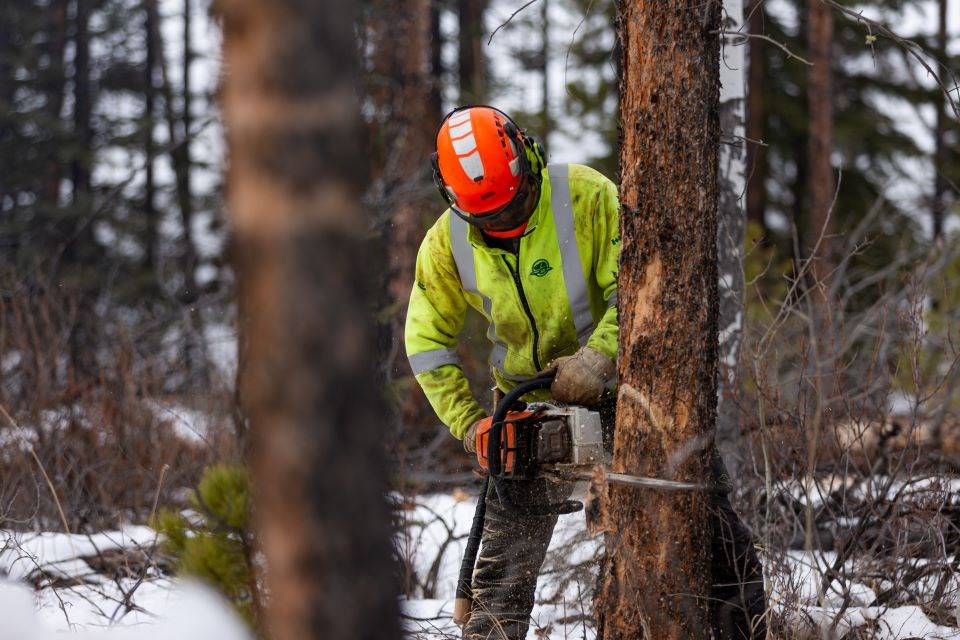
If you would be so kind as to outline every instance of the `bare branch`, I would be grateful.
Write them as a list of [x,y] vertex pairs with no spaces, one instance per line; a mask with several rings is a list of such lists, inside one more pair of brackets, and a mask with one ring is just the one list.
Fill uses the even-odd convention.
[[520,13],[528,7],[538,1],[536,0],[529,0],[525,4],[515,11],[508,17],[506,21],[499,25],[491,34],[488,40],[487,44],[490,45],[494,36],[500,29],[504,27],[508,24]]
[[775,45],[785,52],[789,58],[795,59],[809,66],[813,66],[813,63],[791,51],[785,44],[779,42],[768,36],[761,34],[746,33],[741,31],[732,31],[721,30],[714,32],[724,37],[736,37],[743,38],[743,41],[734,43],[735,46],[743,45],[749,39],[757,39],[769,42]]

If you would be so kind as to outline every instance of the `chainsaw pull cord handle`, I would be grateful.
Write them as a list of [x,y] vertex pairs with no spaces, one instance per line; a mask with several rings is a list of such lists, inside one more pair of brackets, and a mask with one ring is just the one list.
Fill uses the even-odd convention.
[[535,390],[550,388],[556,374],[552,373],[520,383],[505,395],[495,409],[488,438],[487,460],[489,473],[501,503],[505,510],[516,514],[539,515],[570,514],[580,510],[584,507],[580,501],[566,500],[562,502],[543,506],[518,508],[510,499],[503,484],[502,451],[502,436],[507,414],[514,403],[525,394]]

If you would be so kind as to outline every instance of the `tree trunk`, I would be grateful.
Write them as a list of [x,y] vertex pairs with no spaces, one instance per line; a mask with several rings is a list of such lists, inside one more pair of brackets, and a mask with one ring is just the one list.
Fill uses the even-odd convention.
[[[439,121],[430,119],[428,62],[429,8],[427,0],[375,0],[371,7],[371,45],[373,74],[380,80],[371,92],[370,101],[374,108],[375,137],[379,142],[378,154],[372,154],[374,167],[371,173],[377,177],[371,192],[376,209],[381,212],[386,243],[387,266],[384,281],[382,307],[393,309],[387,319],[385,344],[402,346],[407,302],[412,288],[417,251],[424,232],[423,214],[438,211],[439,202],[427,160],[435,145],[435,135]],[[394,429],[385,429],[386,433],[397,435],[428,410],[423,395],[415,391],[402,398]],[[401,349],[389,348],[382,355],[383,371],[388,383],[396,377],[410,376],[409,364]]]
[[542,49],[541,53],[542,95],[541,133],[540,138],[545,148],[549,150],[549,139],[552,127],[550,116],[550,93],[549,89],[550,79],[549,73],[550,47],[549,30],[550,26],[549,15],[549,0],[541,0]]
[[[709,477],[709,459],[717,408],[718,307],[717,288],[717,194],[719,29],[720,3],[707,3],[696,10],[657,2],[623,2],[618,29],[623,48],[620,176],[622,240],[619,285],[620,332],[619,391],[613,469],[618,472],[700,482]],[[610,493],[606,563],[596,607],[604,639],[707,638],[710,634],[708,606],[710,531],[707,494],[700,492],[661,492],[612,487]]]
[[386,469],[381,439],[386,413],[374,372],[370,269],[375,269],[379,252],[367,239],[369,224],[358,202],[366,171],[359,106],[354,91],[357,69],[354,15],[342,3],[329,0],[297,1],[220,0],[215,7],[223,23],[225,76],[221,93],[230,156],[227,189],[240,291],[241,320],[247,345],[242,397],[250,419],[256,519],[267,568],[265,584],[270,596],[266,632],[275,640],[399,639],[397,604],[385,501]]
[[444,75],[445,69],[442,56],[444,40],[441,28],[442,6],[441,0],[430,0],[430,29],[429,42],[430,54],[429,95],[429,119],[433,122],[439,122],[444,115],[443,98]]
[[[761,142],[765,136],[765,122],[766,116],[764,100],[765,62],[764,43],[757,39],[751,39],[748,45],[749,56],[748,77],[746,136],[749,140],[747,150],[747,220],[759,226],[766,240],[768,232],[765,217],[766,198],[765,181],[767,172],[766,159],[766,148]],[[764,35],[763,0],[755,0],[750,3],[748,24],[749,33],[753,35]]]
[[154,167],[155,161],[154,124],[156,89],[154,76],[157,65],[157,51],[155,34],[158,30],[158,21],[157,0],[145,0],[145,34],[146,46],[144,76],[144,104],[143,127],[145,162],[145,177],[143,213],[145,222],[144,255],[144,267],[150,275],[150,281],[154,283],[157,272],[158,226],[158,215],[155,204],[155,182]]
[[[938,89],[935,102],[937,113],[935,133],[935,149],[934,164],[935,180],[931,211],[932,217],[932,238],[935,243],[942,237],[945,209],[945,200],[949,187],[945,175],[948,163],[947,156],[948,144],[946,140],[947,120],[947,111],[946,96]],[[938,0],[938,33],[936,57],[942,66],[947,63],[946,43],[947,0]],[[949,86],[949,73],[942,69],[939,74],[941,82],[944,86]]]
[[806,242],[810,265],[808,280],[812,289],[810,299],[811,330],[810,335],[811,356],[809,372],[812,392],[803,412],[808,434],[808,472],[813,473],[823,420],[829,406],[838,396],[839,382],[836,366],[839,356],[835,352],[835,330],[831,294],[831,273],[833,269],[832,235],[833,231],[832,210],[835,193],[835,180],[831,162],[833,139],[832,79],[830,54],[833,30],[833,11],[821,0],[810,0],[808,29],[811,66],[808,79],[809,141],[809,235]]
[[484,52],[485,36],[484,16],[489,0],[458,0],[459,12],[459,74],[460,104],[474,104],[486,102],[487,96],[487,77],[486,60]]
[[[719,296],[719,375],[717,433],[717,444],[732,476],[736,476],[741,458],[740,437],[740,416],[734,396],[737,385],[737,368],[742,337],[744,281],[743,268],[743,247],[746,220],[742,198],[746,181],[746,144],[744,140],[744,48],[727,41],[723,48],[720,66],[720,95],[719,112],[723,143],[719,148],[718,187],[719,191],[718,240]],[[724,0],[724,30],[734,34],[743,28],[743,0]]]
[[[67,14],[68,0],[55,0],[50,3],[48,21],[48,41],[43,50],[49,57],[48,67],[42,76],[41,85],[46,101],[46,110],[51,122],[60,122],[66,91],[66,78],[64,64],[64,55],[67,39]],[[48,215],[60,207],[60,187],[64,172],[64,166],[57,157],[50,160],[45,187],[41,192],[42,196],[40,210],[45,210]],[[86,64],[85,60],[80,60],[79,41],[75,53],[75,68],[82,64]],[[78,0],[76,24],[80,24],[80,11],[84,10],[81,4],[82,0]],[[83,37],[86,38],[86,27],[83,26]]]
[[831,165],[831,155],[833,139],[832,114],[832,83],[830,63],[830,51],[833,29],[833,11],[821,0],[809,0],[809,22],[808,26],[810,58],[813,65],[810,69],[808,80],[809,130],[809,178],[808,189],[810,196],[808,250],[813,261],[811,272],[822,299],[831,268],[831,233],[830,214],[835,188],[834,172]]

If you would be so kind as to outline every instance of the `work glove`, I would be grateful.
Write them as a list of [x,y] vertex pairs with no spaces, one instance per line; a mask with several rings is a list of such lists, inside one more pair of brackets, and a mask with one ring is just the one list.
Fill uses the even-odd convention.
[[481,423],[485,421],[487,422],[487,431],[489,428],[489,424],[491,419],[488,417],[476,421],[469,427],[463,438],[462,442],[464,450],[468,453],[476,453],[477,449],[476,438],[478,429]]
[[614,362],[603,354],[592,348],[584,346],[571,356],[566,356],[555,359],[538,375],[555,374],[555,378],[551,386],[551,393],[554,399],[563,403],[590,406],[598,402],[608,383],[615,375],[616,369]]

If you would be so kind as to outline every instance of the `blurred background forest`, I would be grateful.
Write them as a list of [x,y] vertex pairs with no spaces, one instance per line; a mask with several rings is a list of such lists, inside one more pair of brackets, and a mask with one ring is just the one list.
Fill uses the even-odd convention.
[[[57,490],[71,531],[98,530],[122,518],[144,520],[155,502],[178,506],[210,462],[240,460],[245,450],[246,420],[236,407],[236,378],[243,373],[243,323],[237,317],[221,182],[225,161],[216,101],[219,73],[219,31],[206,0],[16,0],[0,5],[0,399],[6,415],[0,425],[0,528],[56,528],[62,517],[37,469],[41,467]],[[855,500],[832,484],[839,473],[844,488],[901,472],[941,474],[960,465],[958,326],[960,275],[957,205],[960,150],[955,74],[960,66],[960,3],[946,0],[881,0],[833,9],[828,49],[830,92],[812,93],[808,27],[818,1],[754,0],[744,3],[745,23],[724,33],[724,46],[745,49],[745,134],[723,139],[747,151],[747,181],[740,194],[746,218],[742,343],[729,398],[736,408],[740,507],[769,544],[800,546],[931,544],[932,539],[960,541],[960,507],[937,511],[937,522],[902,509],[899,524],[871,529],[865,516],[852,531],[838,532],[838,513],[883,513],[889,499]],[[398,492],[446,490],[471,481],[471,462],[426,404],[407,367],[402,344],[403,319],[418,242],[442,210],[427,161],[439,121],[456,104],[492,103],[507,111],[544,145],[551,161],[589,163],[617,181],[618,67],[615,3],[610,0],[542,0],[527,4],[502,0],[364,0],[356,38],[365,69],[360,79],[369,175],[364,225],[387,246],[387,270],[376,310],[382,383],[396,410],[383,418]],[[463,358],[479,398],[488,396],[487,345],[476,322],[462,343]],[[807,143],[823,124],[827,113],[830,181],[819,179]],[[828,309],[830,332],[815,331],[820,308]],[[803,500],[824,477],[819,500]],[[830,214],[813,202],[826,191]]]

